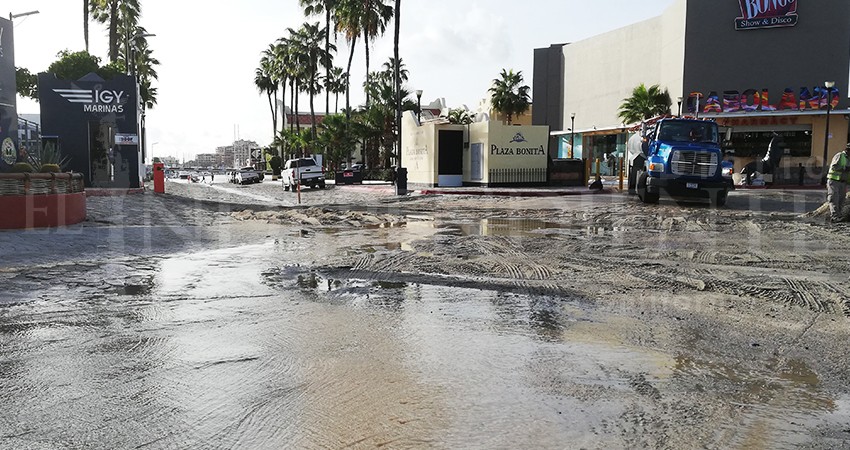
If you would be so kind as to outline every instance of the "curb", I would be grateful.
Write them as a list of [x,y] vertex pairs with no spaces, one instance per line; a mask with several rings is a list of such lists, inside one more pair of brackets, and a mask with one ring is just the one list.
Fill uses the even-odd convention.
[[602,195],[619,193],[618,191],[610,189],[595,190],[549,191],[520,191],[488,190],[456,191],[445,189],[424,189],[415,192],[424,195],[462,195],[485,196],[499,196],[522,197],[547,197],[570,196],[593,195]]
[[135,194],[142,194],[147,190],[143,188],[89,188],[85,189],[86,197],[111,196],[121,196]]

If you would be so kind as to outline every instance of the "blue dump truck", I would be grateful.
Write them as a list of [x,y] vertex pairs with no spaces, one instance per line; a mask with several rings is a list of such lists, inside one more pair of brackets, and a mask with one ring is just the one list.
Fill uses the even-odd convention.
[[648,130],[643,139],[642,152],[645,159],[644,165],[635,171],[637,196],[645,203],[658,203],[662,191],[674,198],[701,198],[710,200],[713,205],[720,206],[725,205],[728,193],[733,187],[732,181],[733,167],[732,163],[724,160],[724,156],[721,146],[721,137],[716,122],[708,120],[672,118],[659,120]]

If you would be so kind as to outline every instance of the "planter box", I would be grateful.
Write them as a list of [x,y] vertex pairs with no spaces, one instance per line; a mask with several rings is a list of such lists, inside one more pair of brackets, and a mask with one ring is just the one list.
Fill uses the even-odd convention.
[[0,229],[22,229],[55,227],[71,225],[84,221],[86,217],[86,198],[82,175],[69,173],[23,174],[0,174]]

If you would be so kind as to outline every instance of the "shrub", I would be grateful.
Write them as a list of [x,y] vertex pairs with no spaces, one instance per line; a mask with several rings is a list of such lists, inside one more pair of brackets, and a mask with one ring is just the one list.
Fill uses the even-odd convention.
[[61,172],[61,168],[59,164],[42,164],[40,171],[42,173],[57,173]]
[[14,164],[12,168],[12,172],[17,173],[33,173],[34,171],[33,167],[29,163],[23,162],[19,162]]

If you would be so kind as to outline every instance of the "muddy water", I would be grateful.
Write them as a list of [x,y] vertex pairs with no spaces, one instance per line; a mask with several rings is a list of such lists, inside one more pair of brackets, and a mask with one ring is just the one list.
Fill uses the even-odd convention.
[[[419,283],[416,276],[377,277],[307,266],[298,255],[331,236],[299,240],[290,235],[256,244],[162,258],[106,262],[83,268],[52,269],[54,276],[82,271],[103,281],[73,285],[59,301],[39,299],[9,304],[0,309],[0,405],[0,448],[235,448],[326,448],[357,447],[524,448],[697,447],[714,441],[737,447],[790,448],[809,442],[809,429],[819,423],[848,420],[847,399],[834,399],[821,390],[819,377],[800,360],[770,360],[758,370],[683,346],[674,351],[656,342],[641,343],[631,335],[645,326],[638,319],[618,316],[585,298],[530,295],[517,290],[460,287],[431,278]],[[547,223],[491,221],[465,227],[432,227],[475,235],[533,233],[555,227]],[[689,441],[688,431],[707,423],[706,442]],[[401,239],[385,249],[415,252],[410,240]],[[387,230],[374,230],[376,242],[386,242]],[[364,244],[340,251],[375,252]]]

